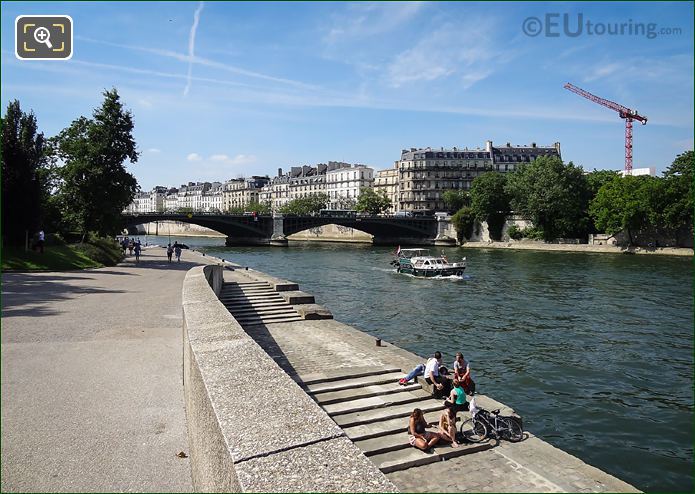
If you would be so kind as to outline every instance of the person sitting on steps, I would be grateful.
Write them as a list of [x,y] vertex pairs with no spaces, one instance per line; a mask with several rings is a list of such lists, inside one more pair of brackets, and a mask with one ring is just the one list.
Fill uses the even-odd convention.
[[455,448],[459,447],[459,445],[456,441],[455,414],[452,419],[451,409],[446,409],[441,412],[438,426],[440,438],[445,441],[452,443],[452,447]]
[[428,424],[424,418],[422,410],[416,407],[410,415],[408,430],[409,436],[409,444],[423,451],[431,452],[430,448],[437,444],[440,439],[440,434],[426,430]]
[[434,354],[433,358],[428,359],[427,363],[426,363],[424,376],[427,383],[433,386],[433,396],[436,398],[440,398],[448,394],[450,385],[449,381],[440,370],[442,359],[442,354],[437,350]]

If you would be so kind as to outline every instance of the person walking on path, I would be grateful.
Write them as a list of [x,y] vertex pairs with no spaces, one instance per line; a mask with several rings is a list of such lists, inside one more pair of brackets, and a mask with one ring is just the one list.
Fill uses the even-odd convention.
[[38,234],[38,238],[37,245],[39,252],[39,253],[43,254],[44,252],[45,235],[44,230],[40,230]]
[[174,250],[170,243],[168,243],[166,251],[169,264],[170,263],[172,262],[172,256],[174,252]]
[[177,262],[180,262],[181,258],[182,249],[180,245],[179,245],[177,241],[175,241],[174,248],[174,252],[177,259]]
[[141,249],[142,249],[140,241],[139,240],[135,243],[134,248],[134,250],[136,262],[139,262],[140,255],[141,253]]

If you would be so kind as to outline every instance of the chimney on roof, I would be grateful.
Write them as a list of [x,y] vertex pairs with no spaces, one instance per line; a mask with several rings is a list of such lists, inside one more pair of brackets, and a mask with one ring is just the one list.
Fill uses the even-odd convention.
[[410,150],[411,152],[415,152],[417,149],[413,147],[411,147]]
[[283,172],[282,168],[278,168],[278,177],[281,177],[282,176],[282,172]]
[[506,147],[509,147],[507,148],[511,147],[511,143],[509,142],[507,142],[506,145]]
[[485,148],[486,152],[491,152],[492,150],[492,141],[490,140],[486,140]]
[[538,145],[534,142],[532,142],[531,146],[532,148],[536,148],[537,146]]
[[560,149],[560,142],[555,142],[554,144],[554,148],[555,148],[558,154],[559,156],[561,152]]
[[458,151],[457,147],[455,145],[453,148],[453,151]]

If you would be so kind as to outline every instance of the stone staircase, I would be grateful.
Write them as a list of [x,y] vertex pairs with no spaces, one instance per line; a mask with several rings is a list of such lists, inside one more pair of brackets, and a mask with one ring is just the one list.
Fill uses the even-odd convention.
[[[429,425],[435,427],[444,408],[442,399],[435,399],[418,382],[404,386],[399,386],[398,381],[405,373],[399,368],[382,368],[370,371],[299,382],[307,392],[345,432],[348,437],[385,473],[389,473],[435,462],[491,448],[492,444],[486,442],[475,444],[463,444],[453,449],[449,443],[441,443],[433,448],[433,453],[426,453],[410,446],[407,431],[409,417],[414,408],[421,408]],[[468,413],[459,413],[459,419],[468,417]]]
[[260,281],[252,281],[248,282],[240,282],[224,283],[219,295],[219,299],[242,327],[248,325],[291,322],[303,320],[298,312],[268,282]]

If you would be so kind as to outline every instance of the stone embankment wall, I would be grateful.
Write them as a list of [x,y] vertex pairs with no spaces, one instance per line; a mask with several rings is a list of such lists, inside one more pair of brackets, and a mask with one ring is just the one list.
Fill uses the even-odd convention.
[[169,235],[197,236],[226,237],[225,235],[205,227],[194,224],[175,221],[160,221],[158,224],[154,222],[136,226],[139,234],[156,235],[164,236]]
[[222,265],[194,267],[187,273],[183,287],[184,389],[193,483],[196,491],[213,492],[337,492],[342,491],[397,492],[395,486],[370,462],[333,421],[265,352],[239,325],[218,298],[223,282]]

